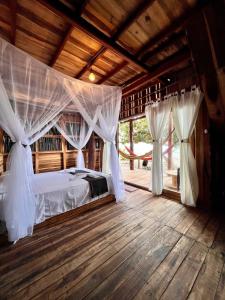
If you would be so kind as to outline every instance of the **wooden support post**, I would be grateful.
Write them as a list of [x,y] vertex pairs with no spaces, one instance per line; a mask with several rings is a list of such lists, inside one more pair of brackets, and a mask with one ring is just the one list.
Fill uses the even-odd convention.
[[[221,44],[218,43],[218,39],[225,39],[224,34],[225,26],[216,26],[221,17],[224,22],[225,14],[222,16],[223,8],[225,5],[222,0],[218,0],[217,3],[221,3],[220,7],[214,7],[213,3],[203,13],[199,13],[194,16],[192,22],[190,22],[187,28],[187,34],[192,54],[196,68],[205,97],[210,118],[219,126],[224,126],[225,122],[225,94],[223,91],[222,85],[224,85],[225,79],[223,68],[225,66],[225,62],[220,51],[216,49],[225,43],[225,41],[221,40]],[[209,22],[209,18],[215,20],[213,21]],[[210,18],[208,16],[210,10]]]
[[95,139],[94,134],[93,132],[88,143],[88,167],[89,169],[93,169],[94,171],[95,167]]
[[16,31],[17,15],[17,0],[9,0],[9,4],[11,13],[11,42],[14,46],[16,43]]
[[[129,123],[129,131],[130,147],[131,151],[135,150],[134,149],[133,144],[133,120],[130,120]],[[134,160],[130,160],[130,170],[134,170]]]
[[195,153],[196,163],[198,175],[199,185],[199,191],[198,206],[205,208],[210,208],[211,206],[210,197],[211,199],[211,159],[210,155],[211,151],[210,146],[210,123],[207,110],[206,104],[207,103],[203,102],[200,109],[196,124],[196,135],[197,145]]
[[[192,54],[204,96],[210,121],[210,127],[205,125],[205,120],[207,113],[205,108],[200,112],[199,119],[196,126],[196,157],[200,187],[199,202],[204,208],[216,204],[224,205],[225,199],[225,178],[224,174],[225,164],[224,154],[225,148],[221,140],[225,133],[225,58],[224,54],[225,48],[225,25],[224,21],[225,15],[225,4],[223,0],[211,1],[200,14],[193,15],[192,20],[187,27],[187,35]],[[207,132],[203,130],[208,130],[210,134],[210,140]]]

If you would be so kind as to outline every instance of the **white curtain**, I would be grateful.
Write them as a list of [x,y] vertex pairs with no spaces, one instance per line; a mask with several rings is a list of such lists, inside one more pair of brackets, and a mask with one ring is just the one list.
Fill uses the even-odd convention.
[[111,170],[110,163],[110,153],[111,143],[108,141],[104,139],[103,153],[102,164],[102,172],[109,174],[110,174]]
[[[95,130],[100,137],[102,137],[105,142],[103,152],[103,171],[107,172],[112,174],[112,178],[114,189],[115,194],[117,201],[123,200],[124,196],[124,183],[122,177],[121,169],[120,167],[118,153],[115,144],[115,139],[117,130],[119,114],[120,110],[120,102],[116,101],[114,97],[114,101],[110,101],[106,104],[102,105],[102,108],[99,116],[99,120],[95,128]],[[121,97],[120,93],[118,93],[118,97]]]
[[[115,137],[118,124],[122,93],[120,88],[109,86],[98,86],[91,84],[85,88],[84,83],[77,86],[77,81],[66,81],[67,88],[70,92],[71,97],[85,120],[91,127],[97,111],[98,119],[96,124],[94,130],[107,144],[108,149],[107,153],[104,149],[103,170],[111,172],[114,191],[117,202],[123,200],[124,196],[124,185],[121,172],[118,155],[115,145]],[[74,91],[75,89],[77,92],[75,97],[73,97]]]
[[196,206],[196,203],[198,196],[199,189],[197,172],[195,159],[192,152],[191,146],[189,141],[194,129],[198,114],[199,109],[203,96],[199,88],[193,87],[190,92],[182,91],[180,95],[176,94],[175,96],[172,96],[173,104],[173,117],[176,133],[180,141],[180,182],[181,200],[183,204],[190,206]]
[[163,101],[155,103],[146,107],[145,112],[149,129],[153,140],[152,168],[152,193],[156,195],[161,195],[163,188],[163,176],[162,153],[162,141],[164,134],[164,130],[167,123],[171,109],[171,101],[167,99]]
[[8,169],[7,176],[5,176],[6,198],[3,205],[6,224],[10,241],[14,241],[24,236],[32,234],[35,210],[35,200],[31,185],[33,171],[32,164],[32,155],[30,146],[35,140],[35,135],[40,136],[42,131],[45,132],[46,127],[70,101],[65,95],[65,92],[59,83],[58,79],[46,68],[39,68],[39,63],[27,56],[22,52],[15,53],[13,48],[7,44],[0,42],[0,125],[15,143],[10,151],[8,161]]
[[[6,194],[6,198],[3,205],[4,209],[3,213],[7,228],[10,241],[14,241],[32,233],[34,223],[35,205],[35,198],[31,186],[33,172],[32,165],[32,153],[29,145],[46,133],[46,130],[50,128],[62,112],[80,112],[85,121],[91,130],[81,134],[83,138],[77,144],[78,149],[84,145],[91,131],[95,128],[96,132],[101,132],[101,136],[111,143],[111,165],[113,180],[114,188],[117,200],[121,200],[122,190],[122,182],[120,182],[118,158],[114,143],[114,139],[119,116],[119,110],[121,99],[121,88],[86,83],[72,78],[52,69],[0,38],[0,125],[15,143],[9,155],[7,173],[5,177]],[[97,125],[96,120],[96,114],[100,118]],[[103,111],[98,115],[101,107],[104,107]],[[109,105],[110,113],[106,113],[108,109]],[[109,120],[105,119],[109,116]]]
[[72,146],[78,149],[77,162],[77,167],[80,168],[85,168],[85,163],[82,148],[84,148],[88,141],[92,133],[96,123],[98,116],[100,110],[98,108],[95,113],[93,121],[89,125],[83,118],[80,113],[63,113],[56,124],[55,125],[58,130]]

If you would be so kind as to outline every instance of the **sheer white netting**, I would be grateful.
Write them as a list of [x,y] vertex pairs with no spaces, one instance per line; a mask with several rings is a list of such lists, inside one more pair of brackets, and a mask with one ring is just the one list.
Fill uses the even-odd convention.
[[199,88],[193,86],[190,92],[183,90],[179,96],[177,92],[177,94],[171,97],[173,101],[173,118],[176,132],[178,137],[180,141],[180,180],[181,198],[181,202],[189,206],[196,206],[196,202],[198,197],[199,190],[196,163],[192,150],[191,146],[190,141],[191,136],[194,130],[200,106],[203,96]]
[[[90,133],[93,129],[108,141],[112,143],[112,151],[114,154],[112,158],[112,164],[115,164],[112,169],[112,177],[117,176],[119,168],[118,159],[114,143],[114,139],[119,115],[118,110],[121,100],[121,91],[120,87],[99,86],[83,82],[73,79],[54,70],[45,65],[1,39],[0,41],[0,125],[15,143],[9,155],[8,166],[7,172],[5,178],[6,196],[3,207],[3,214],[9,234],[9,240],[14,241],[32,233],[34,223],[35,207],[35,197],[32,190],[32,177],[33,173],[32,164],[32,157],[30,145],[46,133],[47,130],[55,123],[62,112],[80,112],[84,120],[89,127],[89,131],[85,129],[80,136],[79,143],[76,138],[76,148],[80,149],[83,147]],[[119,182],[119,175],[113,182],[117,200],[121,200],[123,189]],[[102,120],[113,113],[114,116],[104,122]],[[70,142],[73,140],[75,146],[75,140],[70,134]],[[93,125],[97,122],[97,116],[100,118],[97,125]],[[122,191],[117,191],[119,186]],[[110,113],[107,113],[108,106]]]
[[163,140],[162,140],[164,133],[165,127],[168,121],[171,108],[171,100],[166,99],[162,102],[153,104],[146,107],[145,112],[148,124],[149,130],[152,136],[153,140],[153,148],[152,171],[152,190],[153,194],[160,195],[163,190],[163,175],[162,152],[162,146]]
[[[92,126],[97,114],[98,118],[94,130],[108,145],[109,149],[107,157],[103,156],[103,171],[107,171],[112,174],[112,178],[114,191],[117,201],[123,200],[124,194],[124,184],[122,178],[118,155],[115,145],[115,137],[117,129],[120,109],[121,101],[121,89],[116,87],[108,86],[98,86],[91,84],[87,87],[83,81],[78,86],[77,81],[66,80],[65,84],[69,91],[72,99],[75,89],[77,91],[75,101],[77,108],[90,127]],[[106,163],[110,168],[106,168]]]
[[88,141],[94,129],[97,120],[98,114],[98,110],[97,110],[93,120],[90,124],[90,125],[84,120],[80,113],[63,113],[56,124],[55,125],[58,130],[72,146],[78,149],[77,162],[77,164],[76,164],[78,168],[85,168],[85,163],[82,148],[84,148]]

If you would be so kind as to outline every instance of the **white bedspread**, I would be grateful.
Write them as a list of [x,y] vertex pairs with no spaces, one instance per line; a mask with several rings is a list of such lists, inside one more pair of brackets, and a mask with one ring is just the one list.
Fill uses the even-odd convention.
[[[77,168],[72,168],[66,170],[54,172],[49,172],[37,174],[34,175],[33,185],[33,189],[36,196],[36,224],[43,222],[47,218],[54,216],[96,200],[109,194],[113,194],[112,184],[110,175],[105,174],[87,169],[82,169],[90,172],[94,175],[102,175],[106,177],[108,186],[108,193],[103,194],[99,197],[91,198],[89,184],[86,180],[81,179],[87,175],[86,173],[82,174],[73,175],[68,172],[74,172]],[[0,182],[0,190],[3,196],[4,192],[4,185]],[[0,197],[0,211],[2,202]],[[4,198],[2,195],[2,201]]]

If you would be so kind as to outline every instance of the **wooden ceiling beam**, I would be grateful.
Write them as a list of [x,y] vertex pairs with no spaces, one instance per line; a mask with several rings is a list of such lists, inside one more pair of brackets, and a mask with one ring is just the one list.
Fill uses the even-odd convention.
[[194,8],[190,9],[186,13],[182,15],[174,21],[171,25],[167,26],[164,30],[160,31],[156,36],[152,38],[145,44],[140,48],[136,54],[137,58],[142,58],[146,51],[155,45],[160,43],[166,38],[172,35],[178,28],[184,29],[187,25],[191,19],[194,13],[195,13],[202,9],[210,0],[206,0],[202,1],[198,1],[198,3]]
[[157,47],[152,50],[145,53],[142,58],[143,61],[147,61],[151,60],[154,56],[172,45],[173,44],[178,44],[183,37],[185,37],[185,33],[182,31],[178,33],[176,33],[167,40],[163,42]]
[[114,33],[112,36],[115,42],[133,23],[146,11],[146,9],[149,7],[157,0],[142,0],[141,2],[131,13],[124,21]]
[[49,65],[53,68],[57,60],[61,54],[66,44],[70,37],[73,30],[73,26],[70,26],[66,33],[64,38],[62,40],[53,57]]
[[16,29],[17,13],[17,0],[10,0],[9,3],[10,10],[11,14],[11,34],[10,39],[12,44],[15,45],[16,41]]
[[[149,6],[153,4],[155,0],[143,0],[141,3],[128,17],[119,27],[113,35],[112,38],[115,42],[125,30],[127,30],[131,24],[137,20]],[[174,35],[171,39],[164,42],[158,47],[152,51],[147,53],[142,59],[142,63],[151,56],[155,55],[157,52],[161,51],[170,45],[171,43],[176,42],[183,36],[183,31],[182,33],[178,33]],[[86,71],[94,64],[98,57],[99,57],[105,52],[101,50],[108,49],[103,47],[99,52],[97,52],[93,59],[91,57],[87,64],[75,78],[80,78],[83,74]],[[124,61],[116,67],[107,75],[98,81],[99,84],[104,82],[121,70],[127,63],[124,66]],[[171,28],[167,28],[163,34],[159,36],[161,40],[158,40],[158,44],[169,32],[173,33],[175,29],[179,25],[182,20],[183,23],[183,16],[169,27]],[[199,10],[199,5],[189,12],[185,17],[185,22],[180,25],[186,24],[186,21],[189,21],[191,15],[194,11]],[[146,46],[149,48],[149,45]],[[138,53],[139,56],[139,50]]]
[[107,74],[97,82],[97,84],[101,84],[106,81],[121,70],[124,67],[128,64],[126,61],[124,61],[120,64],[119,64]]
[[[49,65],[53,68],[58,58],[62,52],[65,46],[65,45],[70,38],[72,32],[74,28],[73,26],[70,26],[67,31],[59,46],[56,51]],[[80,15],[84,12],[83,11],[89,0],[81,0],[80,4],[77,6],[76,11],[77,14]]]
[[125,87],[123,90],[123,95],[127,95],[138,89],[139,89],[147,85],[151,82],[163,75],[169,72],[180,65],[186,62],[190,59],[190,54],[189,49],[185,48],[176,53],[170,57],[161,62],[159,62],[161,63],[153,68],[152,67],[152,72],[149,74],[143,74],[140,78],[129,84],[129,86]]
[[75,78],[79,79],[87,70],[91,68],[91,67],[96,61],[100,56],[101,55],[106,51],[106,49],[103,45],[96,53],[94,56],[91,56],[87,63],[75,77]]
[[124,82],[120,85],[122,88],[128,88],[128,86],[132,84],[136,81],[141,78],[145,75],[147,74],[142,72],[132,77]]
[[70,10],[66,5],[61,2],[54,0],[41,0],[39,1],[51,11],[67,20],[69,23],[78,28],[99,42],[103,46],[112,50],[121,57],[128,62],[131,63],[145,72],[149,72],[149,67],[144,64],[145,63],[140,62],[137,58],[115,42],[111,37],[109,37],[103,33],[94,26]]
[[77,13],[81,16],[84,11],[86,6],[90,0],[81,0],[79,6],[78,4],[78,8],[76,10]]
[[[114,33],[111,38],[116,42],[116,41],[123,32],[147,9],[155,0],[142,0],[141,4],[132,12],[118,28]],[[76,78],[79,79],[87,70],[91,68],[91,67],[96,61],[107,49],[107,47],[103,46],[95,55],[93,58],[91,57],[81,71],[77,74]],[[109,76],[107,75],[100,80],[99,79],[98,83],[102,83],[121,70],[121,68],[127,64],[127,62],[125,63],[123,62],[117,66],[110,73],[109,71]],[[120,68],[121,64],[123,66]]]

